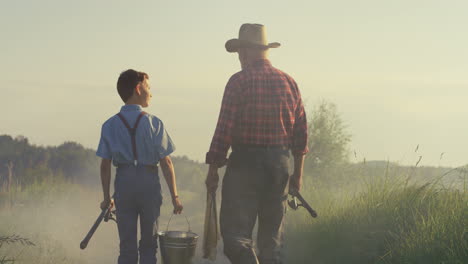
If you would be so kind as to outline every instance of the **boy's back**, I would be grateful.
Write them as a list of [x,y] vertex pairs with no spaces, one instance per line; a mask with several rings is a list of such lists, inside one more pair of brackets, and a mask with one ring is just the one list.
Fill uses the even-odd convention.
[[[160,159],[169,155],[175,150],[175,146],[165,129],[163,122],[155,116],[145,112],[137,125],[135,138],[136,148],[138,157],[137,160],[139,164],[156,166]],[[121,164],[129,164],[134,163],[132,147],[132,140],[127,128],[118,115],[114,115],[105,122],[102,127],[101,141],[98,146],[97,155],[103,158],[112,159],[114,166]],[[120,113],[132,128],[134,126],[138,117],[143,111],[141,105],[126,105],[121,108]]]

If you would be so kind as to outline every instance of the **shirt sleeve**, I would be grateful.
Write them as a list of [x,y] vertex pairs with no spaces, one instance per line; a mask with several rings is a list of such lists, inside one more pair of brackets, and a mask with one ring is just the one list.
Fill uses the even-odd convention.
[[156,151],[159,157],[159,159],[161,159],[169,155],[175,151],[175,145],[172,140],[165,128],[164,124],[161,120],[157,119],[154,123],[158,125],[155,131],[154,142]]
[[293,128],[292,149],[292,153],[296,155],[304,155],[309,152],[308,145],[308,127],[306,115],[304,107],[299,90],[294,82],[296,86],[298,97],[298,102],[296,107],[295,116],[295,122]]
[[108,141],[106,138],[106,128],[103,124],[101,131],[101,135],[98,147],[96,153],[96,155],[102,158],[111,160],[112,158],[112,154],[109,142]]
[[239,83],[238,79],[233,75],[228,82],[225,88],[220,112],[216,128],[210,147],[209,151],[206,155],[206,163],[216,165],[220,168],[226,164],[227,158],[226,160],[227,153],[232,143],[232,136],[235,119],[238,108],[238,104],[237,99]]

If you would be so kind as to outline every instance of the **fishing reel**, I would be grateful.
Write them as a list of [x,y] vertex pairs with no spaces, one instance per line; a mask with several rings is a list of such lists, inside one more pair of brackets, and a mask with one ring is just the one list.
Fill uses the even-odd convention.
[[[289,193],[292,195],[293,199],[288,201],[288,205],[294,210],[296,210],[301,206],[305,208],[313,218],[316,218],[318,216],[315,210],[309,205],[298,191],[294,191]],[[296,200],[299,199],[300,203]]]
[[103,220],[105,221],[103,222],[109,222],[107,221],[111,220],[117,223],[116,215],[116,211],[115,209],[113,210],[108,210],[108,211],[105,215]]
[[303,205],[302,203],[298,203],[296,196],[293,196],[292,200],[289,200],[288,203],[289,207],[294,210],[297,210],[300,206],[304,206]]

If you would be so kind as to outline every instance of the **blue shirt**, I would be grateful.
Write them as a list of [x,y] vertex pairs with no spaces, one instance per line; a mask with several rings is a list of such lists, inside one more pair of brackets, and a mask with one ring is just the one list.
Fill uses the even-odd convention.
[[[155,116],[147,114],[142,117],[136,130],[136,149],[138,157],[138,164],[151,165],[156,165],[160,159],[169,155],[175,150],[175,146],[165,128],[162,121]],[[112,160],[114,165],[117,166],[120,164],[133,164],[134,160],[130,133],[127,128],[119,117],[116,115],[107,120],[102,126],[101,136],[96,155],[103,158]],[[134,127],[137,118],[142,111],[141,105],[123,105],[120,112],[127,121],[131,127]]]

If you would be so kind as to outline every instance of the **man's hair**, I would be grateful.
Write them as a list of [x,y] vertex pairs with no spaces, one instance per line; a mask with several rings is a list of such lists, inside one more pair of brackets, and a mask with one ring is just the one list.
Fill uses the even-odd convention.
[[146,79],[149,79],[149,75],[143,72],[139,72],[132,69],[130,69],[121,73],[118,80],[117,85],[117,89],[120,96],[123,101],[126,102],[133,94],[133,92],[135,88],[138,84]]

